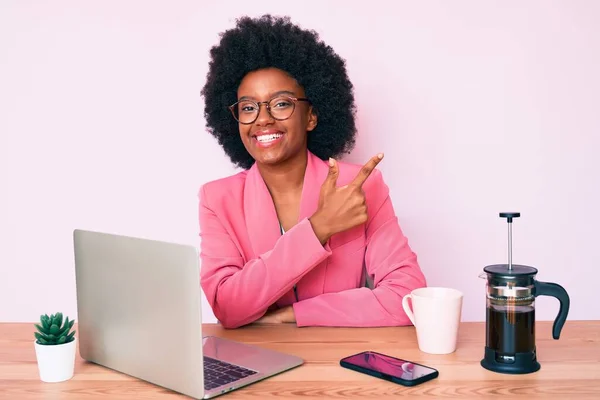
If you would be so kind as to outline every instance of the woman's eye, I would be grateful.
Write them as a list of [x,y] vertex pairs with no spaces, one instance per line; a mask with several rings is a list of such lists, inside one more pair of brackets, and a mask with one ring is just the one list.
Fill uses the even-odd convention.
[[289,107],[291,104],[287,101],[277,101],[275,105],[276,108],[282,108]]
[[250,112],[254,112],[256,110],[255,106],[251,105],[245,105],[240,108],[240,109],[242,112],[246,112],[246,113]]

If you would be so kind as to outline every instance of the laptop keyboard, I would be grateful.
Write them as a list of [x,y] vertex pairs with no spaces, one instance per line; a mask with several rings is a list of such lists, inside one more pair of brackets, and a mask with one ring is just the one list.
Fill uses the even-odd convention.
[[215,388],[241,379],[253,375],[258,372],[235,365],[224,362],[219,360],[204,356],[204,384],[205,390],[210,390]]

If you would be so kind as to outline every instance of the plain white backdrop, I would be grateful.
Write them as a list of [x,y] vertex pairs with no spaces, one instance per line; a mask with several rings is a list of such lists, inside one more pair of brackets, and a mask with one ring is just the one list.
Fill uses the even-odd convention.
[[[296,23],[314,30],[346,60],[358,104],[359,135],[356,150],[345,160],[362,163],[381,150],[387,154],[380,167],[389,186],[400,222],[432,286],[448,286],[464,291],[463,321],[485,320],[485,282],[477,277],[485,265],[507,261],[507,225],[497,212],[519,210],[523,216],[514,222],[514,262],[538,267],[540,280],[562,284],[572,297],[569,319],[600,319],[596,296],[600,262],[598,247],[600,162],[597,155],[600,144],[600,30],[597,23],[600,3],[592,1],[456,1],[339,3],[320,0],[297,3],[230,1],[224,3],[127,1],[67,2],[2,1],[0,12],[0,321],[35,321],[41,313],[61,312],[76,316],[72,232],[75,227],[198,245],[197,192],[202,183],[236,172],[214,139],[205,131],[201,90],[207,72],[210,47],[218,42],[218,33],[233,26],[236,16],[269,13],[290,15]],[[556,299],[539,297],[536,303],[537,320],[552,320],[559,310]],[[206,322],[216,321],[205,300],[203,310]]]

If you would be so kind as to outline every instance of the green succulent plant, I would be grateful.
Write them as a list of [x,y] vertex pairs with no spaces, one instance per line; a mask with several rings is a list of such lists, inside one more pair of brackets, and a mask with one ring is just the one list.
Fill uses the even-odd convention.
[[68,343],[74,340],[75,331],[70,332],[75,320],[69,321],[68,316],[63,322],[63,316],[61,312],[49,316],[46,314],[40,316],[40,320],[41,324],[34,324],[37,330],[34,334],[36,338],[36,343],[43,345],[58,345]]

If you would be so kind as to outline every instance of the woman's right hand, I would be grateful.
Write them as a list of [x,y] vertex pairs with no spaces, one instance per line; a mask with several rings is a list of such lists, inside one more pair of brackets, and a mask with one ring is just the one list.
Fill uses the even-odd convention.
[[337,233],[350,229],[367,221],[367,210],[366,201],[362,186],[384,156],[380,154],[371,159],[363,166],[354,180],[346,186],[337,187],[337,180],[339,172],[337,163],[330,158],[328,175],[321,187],[318,209],[309,219],[315,233],[321,244],[325,244],[330,237]]

